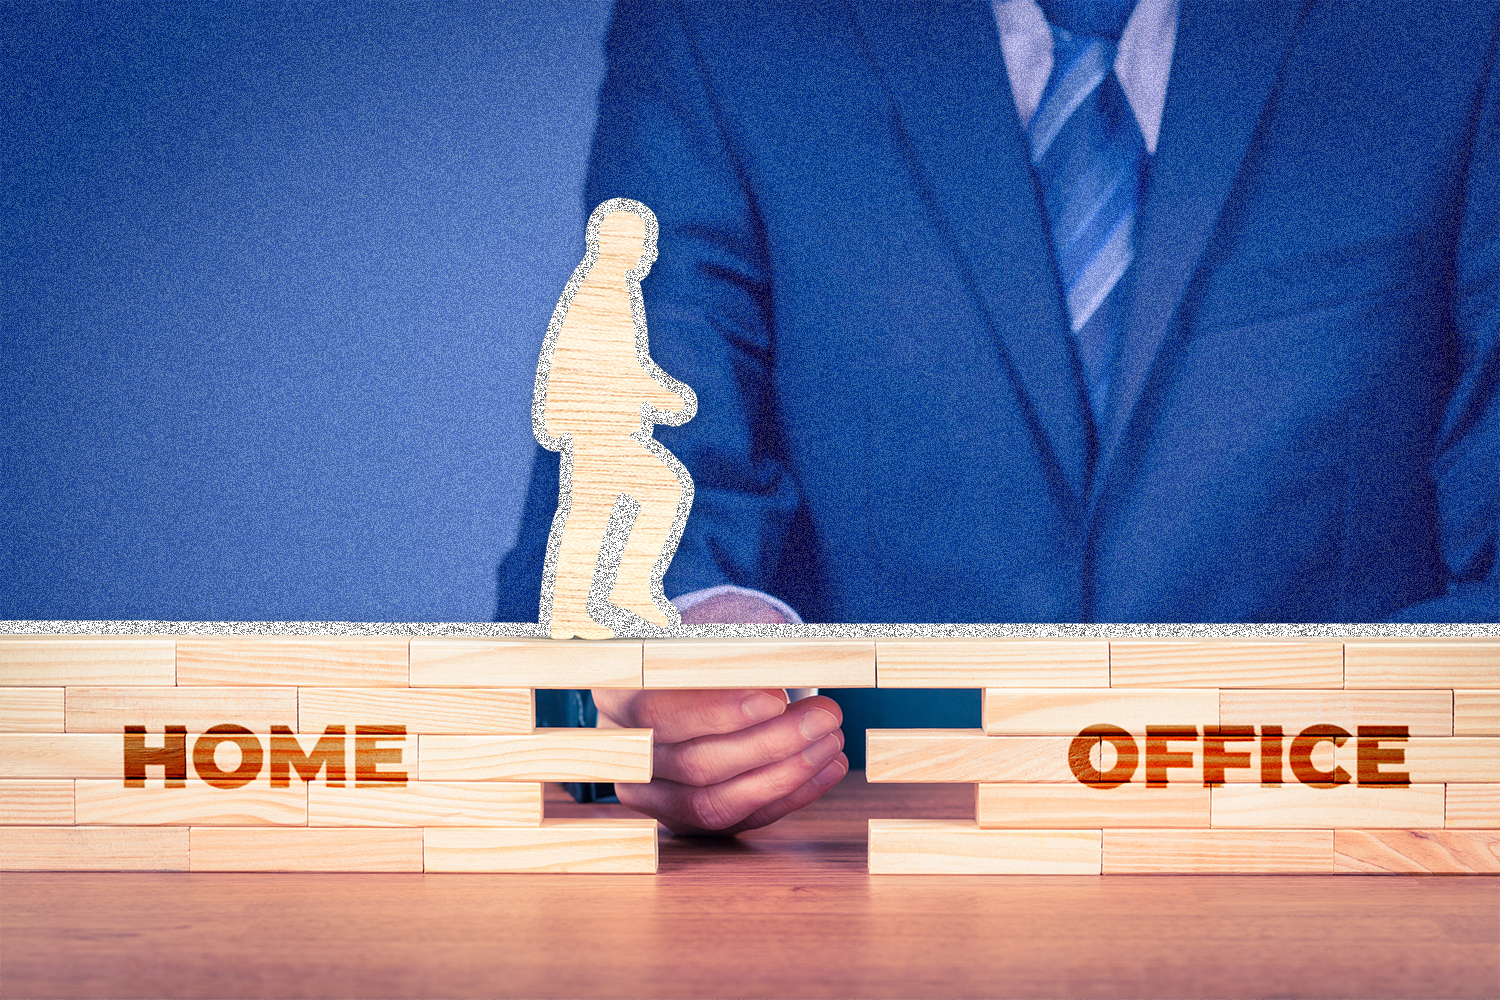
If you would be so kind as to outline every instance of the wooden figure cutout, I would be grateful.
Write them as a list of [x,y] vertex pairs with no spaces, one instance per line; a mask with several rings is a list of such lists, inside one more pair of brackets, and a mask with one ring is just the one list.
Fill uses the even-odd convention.
[[627,198],[601,203],[590,216],[586,231],[587,253],[563,292],[548,328],[535,382],[533,416],[534,435],[544,447],[561,453],[559,503],[549,540],[542,589],[541,622],[554,638],[606,638],[619,634],[653,634],[680,626],[680,616],[664,596],[661,581],[680,540],[694,493],[690,474],[652,435],[653,424],[681,425],[694,416],[697,403],[692,389],[665,374],[650,358],[640,283],[656,258],[657,220],[648,207]]

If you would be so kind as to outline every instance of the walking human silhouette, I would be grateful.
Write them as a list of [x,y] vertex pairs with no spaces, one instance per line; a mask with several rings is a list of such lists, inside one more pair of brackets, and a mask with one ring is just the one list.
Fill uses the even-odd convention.
[[664,373],[650,358],[640,284],[656,257],[657,222],[649,207],[628,199],[611,199],[592,211],[586,230],[587,253],[567,285],[553,314],[539,361],[534,393],[533,428],[540,445],[561,453],[559,500],[549,539],[541,595],[541,623],[554,638],[599,638],[677,628],[682,619],[663,593],[661,581],[680,540],[692,500],[693,481],[681,462],[652,437],[653,424],[680,425],[693,417],[697,403],[693,390]]

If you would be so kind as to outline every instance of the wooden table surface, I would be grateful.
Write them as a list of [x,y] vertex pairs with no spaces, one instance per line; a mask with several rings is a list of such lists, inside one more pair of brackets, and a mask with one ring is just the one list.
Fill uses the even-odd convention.
[[[1340,876],[871,877],[865,870],[865,820],[869,817],[972,817],[971,786],[868,785],[857,772],[814,808],[730,842],[664,839],[657,876],[399,874],[6,873],[0,880],[0,993],[7,997],[990,997],[1494,997],[1500,994],[1500,879],[1492,877]],[[577,806],[549,788],[548,815],[630,814],[619,806]]]

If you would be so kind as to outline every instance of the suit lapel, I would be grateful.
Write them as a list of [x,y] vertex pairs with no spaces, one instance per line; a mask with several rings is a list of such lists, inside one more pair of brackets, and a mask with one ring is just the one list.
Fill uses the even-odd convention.
[[1116,373],[1116,386],[1100,429],[1100,454],[1091,499],[1099,499],[1188,287],[1236,177],[1295,30],[1303,3],[1296,0],[1226,0],[1210,4],[1183,1],[1181,8],[1161,134],[1137,228],[1134,291]]
[[1055,457],[1054,474],[1077,502],[1085,496],[1092,446],[1092,423],[1081,373],[1070,336],[1025,142],[1015,111],[996,28],[989,4],[935,5],[854,0],[858,24],[870,56],[878,66],[897,113],[898,136],[917,185],[953,250],[1032,412],[1033,430]]

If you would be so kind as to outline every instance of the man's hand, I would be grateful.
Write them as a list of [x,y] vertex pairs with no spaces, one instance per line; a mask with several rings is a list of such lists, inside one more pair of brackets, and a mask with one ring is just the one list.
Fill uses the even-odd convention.
[[[600,727],[654,728],[654,779],[648,784],[615,784],[620,802],[657,819],[677,834],[729,834],[764,826],[815,801],[847,773],[848,761],[843,753],[842,712],[832,699],[816,696],[790,704],[782,690],[665,690],[641,691],[602,689],[593,691]],[[683,623],[783,623],[787,620],[770,604],[746,595],[724,594],[684,611]]]

